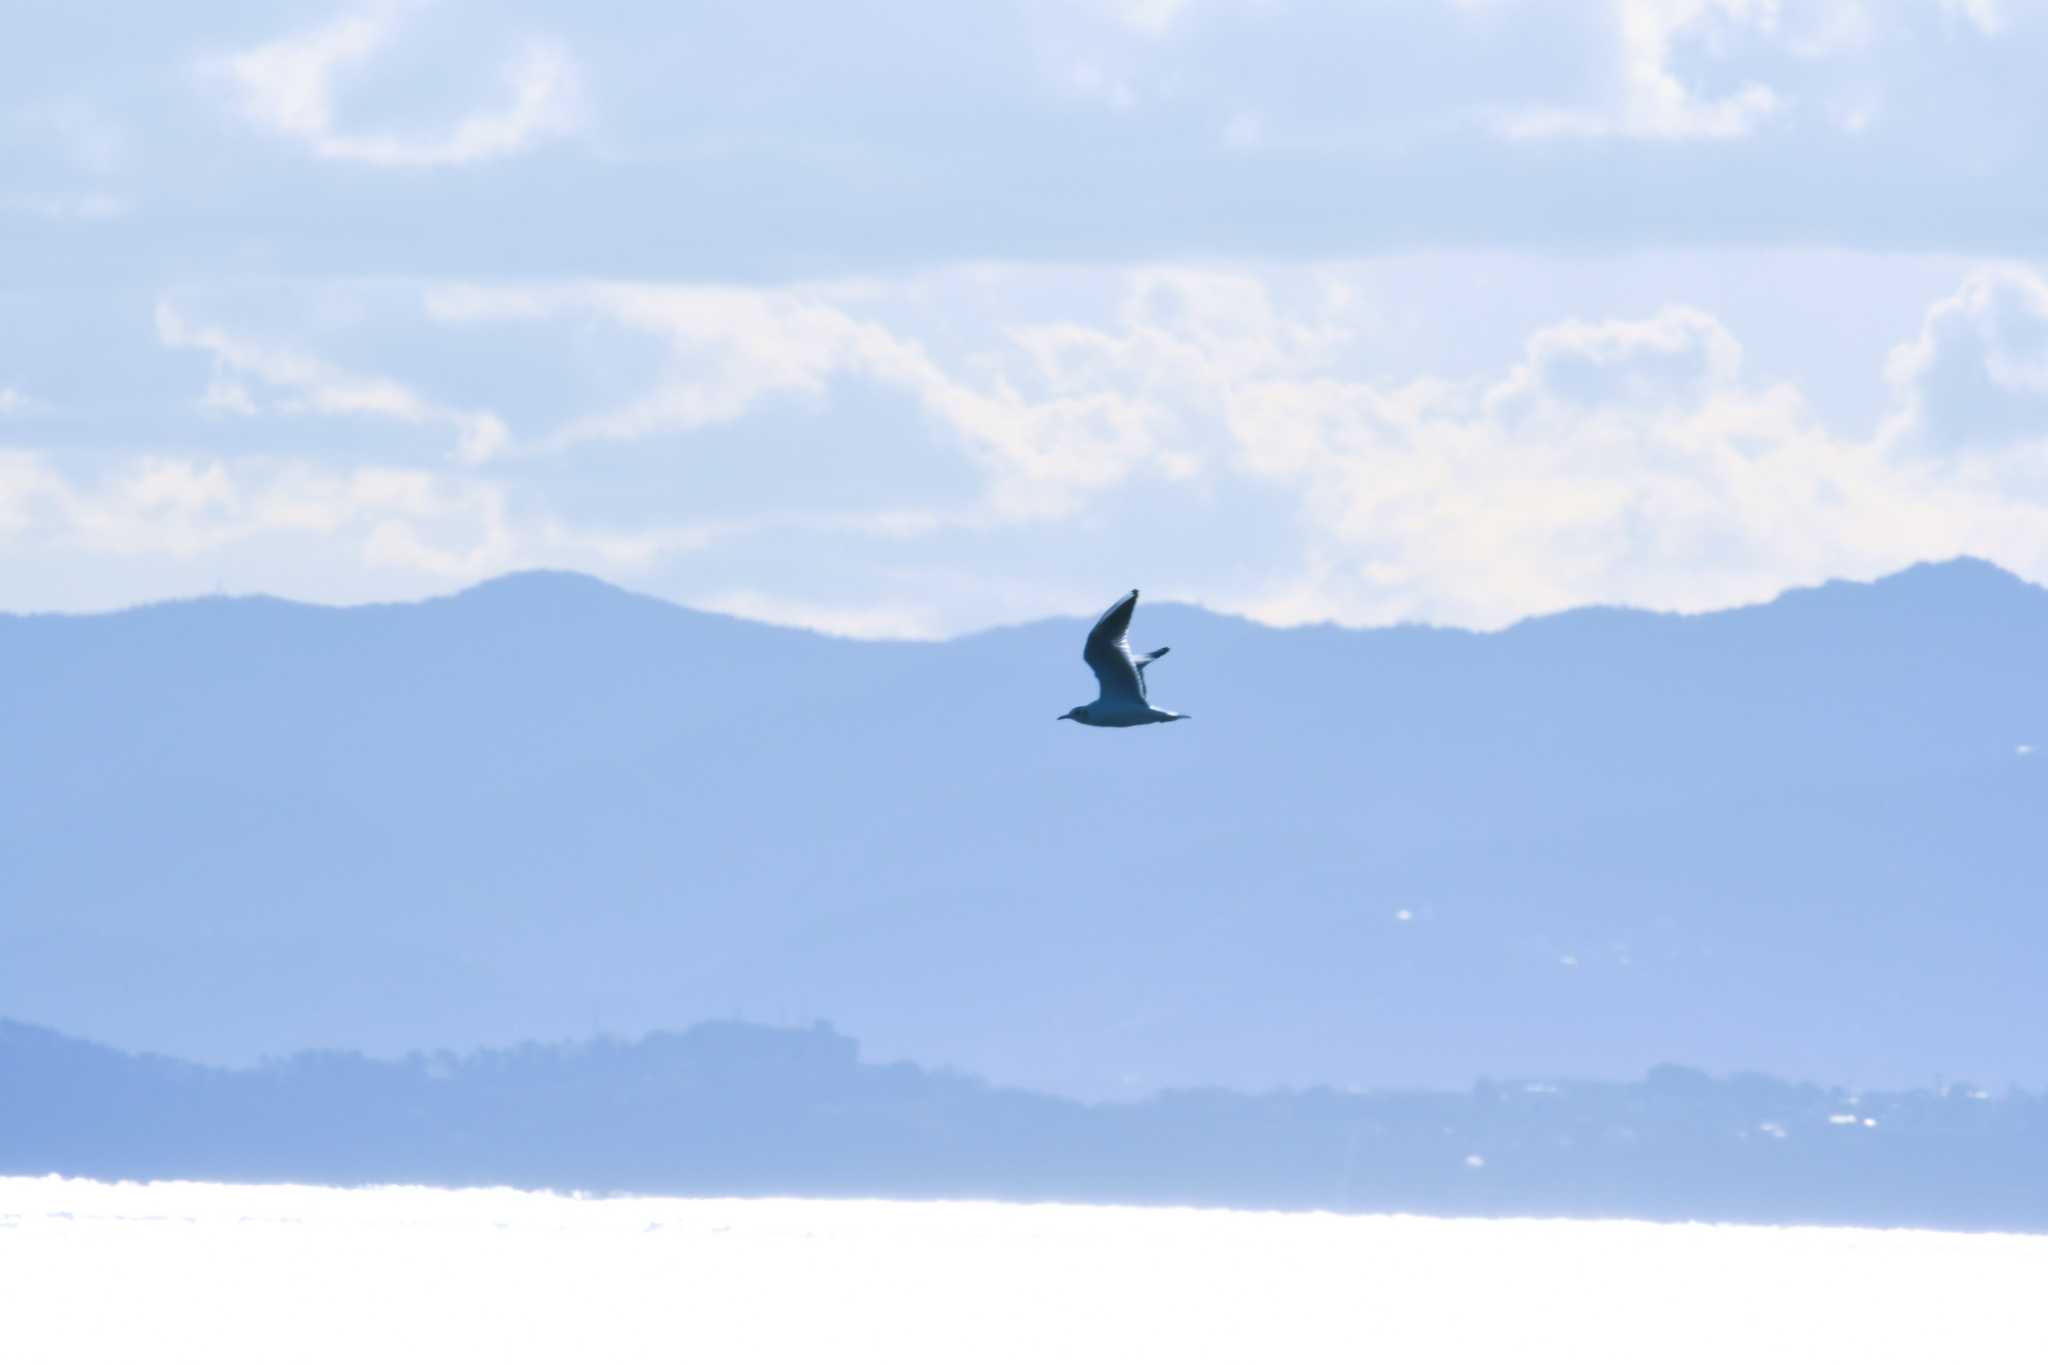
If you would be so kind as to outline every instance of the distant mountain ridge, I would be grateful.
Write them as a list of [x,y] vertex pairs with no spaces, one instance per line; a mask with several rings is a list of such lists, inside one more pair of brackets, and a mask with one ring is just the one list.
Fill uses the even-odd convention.
[[2025,1091],[1994,1095],[1959,1084],[1940,1092],[1863,1093],[1663,1067],[1625,1083],[1483,1082],[1463,1092],[1169,1092],[1138,1103],[1087,1105],[912,1066],[862,1063],[854,1041],[821,1024],[797,1030],[721,1022],[648,1037],[373,1061],[350,1053],[308,1053],[232,1071],[121,1053],[0,1019],[0,1174],[358,1184],[506,1185],[630,1193],[990,1198],[1452,1214],[1611,1217],[2048,1231],[2048,1186],[2038,1178],[2048,1100]]
[[1175,1084],[1467,1085],[1478,1074],[1633,1075],[1662,1060],[1898,1087],[1965,1073],[1988,1083],[2048,1080],[2036,1002],[2048,952],[2039,857],[2048,803],[2048,593],[1972,560],[1693,617],[1588,608],[1486,634],[1421,627],[1272,629],[1171,604],[1140,609],[1141,644],[1174,646],[1157,686],[1198,721],[1162,734],[1074,734],[1051,718],[1092,694],[1076,620],[1008,627],[938,644],[856,642],[694,612],[568,574],[521,575],[420,604],[330,609],[266,599],[205,599],[90,617],[0,617],[0,1011],[113,1042],[221,1062],[330,1045],[386,1054],[606,1031],[644,1032],[719,1016],[838,1019],[882,1057],[914,1057],[1068,1095],[1132,1095]]

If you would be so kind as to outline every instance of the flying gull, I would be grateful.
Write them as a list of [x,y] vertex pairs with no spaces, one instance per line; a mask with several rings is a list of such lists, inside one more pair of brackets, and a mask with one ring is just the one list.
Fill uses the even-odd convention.
[[1097,678],[1100,694],[1094,702],[1075,707],[1058,719],[1071,719],[1090,726],[1125,727],[1187,719],[1185,715],[1152,707],[1147,700],[1144,669],[1169,652],[1165,646],[1142,656],[1133,656],[1126,635],[1140,593],[1134,588],[1102,616],[1087,636],[1083,658]]

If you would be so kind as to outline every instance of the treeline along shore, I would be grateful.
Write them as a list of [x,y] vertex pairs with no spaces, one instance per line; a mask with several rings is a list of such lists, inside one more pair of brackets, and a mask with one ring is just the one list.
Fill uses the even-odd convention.
[[1567,1216],[2048,1231],[2048,1095],[2016,1089],[1993,1094],[1965,1083],[1874,1094],[1665,1065],[1630,1083],[1485,1081],[1464,1092],[1168,1090],[1138,1102],[1093,1104],[991,1085],[956,1073],[861,1061],[856,1042],[822,1023],[801,1030],[722,1021],[645,1037],[379,1059],[315,1051],[236,1070],[130,1054],[19,1023],[0,1023],[0,1172],[134,1179],[491,1185],[635,1193],[980,1198],[1500,1216]]

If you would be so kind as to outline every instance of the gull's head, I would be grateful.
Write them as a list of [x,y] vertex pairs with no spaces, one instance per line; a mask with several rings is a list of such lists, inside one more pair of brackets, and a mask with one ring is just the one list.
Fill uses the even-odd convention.
[[1086,721],[1087,710],[1086,706],[1076,706],[1055,720],[1065,720]]

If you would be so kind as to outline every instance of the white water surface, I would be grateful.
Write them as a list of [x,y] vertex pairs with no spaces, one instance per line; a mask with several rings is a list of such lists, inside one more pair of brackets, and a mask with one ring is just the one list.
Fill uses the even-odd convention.
[[0,1360],[40,1365],[80,1362],[1120,1362],[1820,1362],[2048,1362],[2048,1237],[1595,1221],[1503,1220],[953,1202],[768,1199],[590,1198],[524,1191],[108,1183],[50,1177],[0,1179]]

